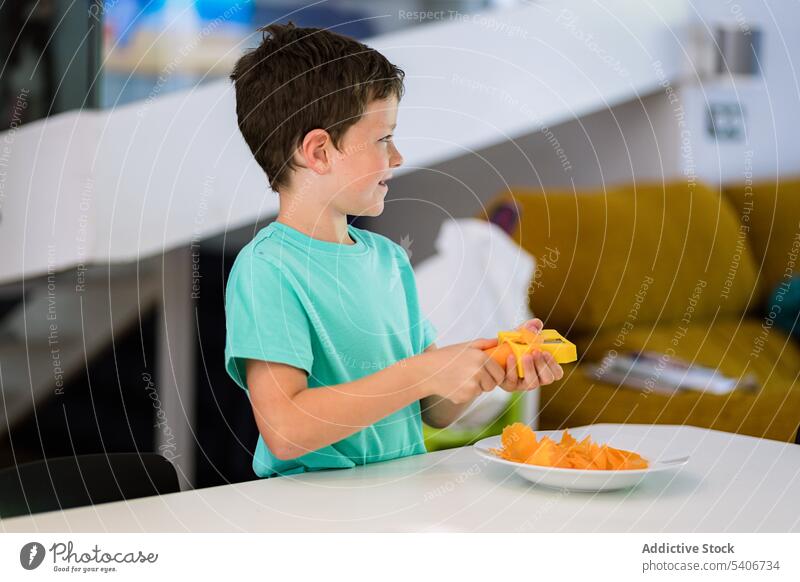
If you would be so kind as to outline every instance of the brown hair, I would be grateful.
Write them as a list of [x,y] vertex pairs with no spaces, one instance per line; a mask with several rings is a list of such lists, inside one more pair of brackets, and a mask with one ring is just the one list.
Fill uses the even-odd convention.
[[293,154],[309,131],[320,128],[328,131],[337,150],[345,131],[358,121],[371,101],[395,96],[398,100],[402,97],[404,72],[390,62],[380,53],[353,39],[323,29],[295,27],[291,22],[285,25],[273,24],[260,29],[263,35],[261,44],[238,60],[230,77],[235,86],[238,127],[258,163],[266,173],[273,191],[288,184],[289,173],[295,166]]

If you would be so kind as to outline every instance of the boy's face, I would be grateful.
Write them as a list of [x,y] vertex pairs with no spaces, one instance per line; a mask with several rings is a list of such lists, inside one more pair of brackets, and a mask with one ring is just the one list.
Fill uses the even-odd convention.
[[331,174],[335,189],[330,204],[336,207],[341,213],[357,216],[377,216],[382,213],[384,206],[384,199],[388,191],[385,181],[391,177],[393,169],[401,165],[404,160],[391,140],[397,118],[398,101],[394,96],[387,99],[372,101],[360,119],[345,132],[338,151],[332,147],[332,157]]

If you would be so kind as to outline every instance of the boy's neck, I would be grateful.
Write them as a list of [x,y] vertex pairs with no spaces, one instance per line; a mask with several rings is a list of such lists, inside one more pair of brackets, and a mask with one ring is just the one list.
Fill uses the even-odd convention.
[[312,238],[323,241],[350,245],[355,243],[349,235],[346,214],[342,214],[336,210],[331,208],[318,210],[314,209],[300,209],[298,205],[284,204],[283,194],[278,194],[281,196],[279,212],[276,221],[292,228]]

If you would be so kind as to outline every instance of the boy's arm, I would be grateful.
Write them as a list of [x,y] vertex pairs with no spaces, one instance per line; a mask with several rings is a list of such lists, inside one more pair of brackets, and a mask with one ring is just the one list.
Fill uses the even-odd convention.
[[271,452],[281,460],[292,459],[336,442],[376,422],[394,412],[428,395],[423,385],[415,381],[406,360],[355,381],[337,385],[308,389],[306,372],[287,364],[248,359],[246,363],[247,380],[254,416],[260,432]]
[[[447,399],[437,395],[430,395],[421,399],[420,404],[422,419],[426,424],[434,428],[445,428],[454,422],[466,409],[470,405],[472,401],[456,404]],[[431,344],[423,352],[429,352],[437,349],[436,344]]]
[[[416,401],[425,399],[433,394],[444,395],[452,401],[469,403],[483,391],[494,389],[504,376],[503,368],[486,355],[487,340],[473,340],[407,358],[377,372],[354,381],[331,386],[308,388],[305,371],[291,365],[256,359],[246,359],[246,381],[255,418],[261,435],[272,453],[281,460],[292,459],[336,442],[369,426]],[[433,407],[442,422],[455,415],[448,403],[436,401]]]

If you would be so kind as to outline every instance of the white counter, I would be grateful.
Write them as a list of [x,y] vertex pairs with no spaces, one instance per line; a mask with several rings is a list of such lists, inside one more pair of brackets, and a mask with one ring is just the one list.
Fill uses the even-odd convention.
[[659,446],[666,452],[689,452],[690,463],[673,474],[653,474],[632,490],[593,494],[558,491],[536,487],[504,467],[487,462],[465,447],[355,468],[264,480],[0,521],[0,532],[105,531],[112,532],[167,531],[431,531],[646,532],[775,532],[800,531],[800,446],[690,427],[631,425],[596,425],[591,432],[597,440],[621,435]]

